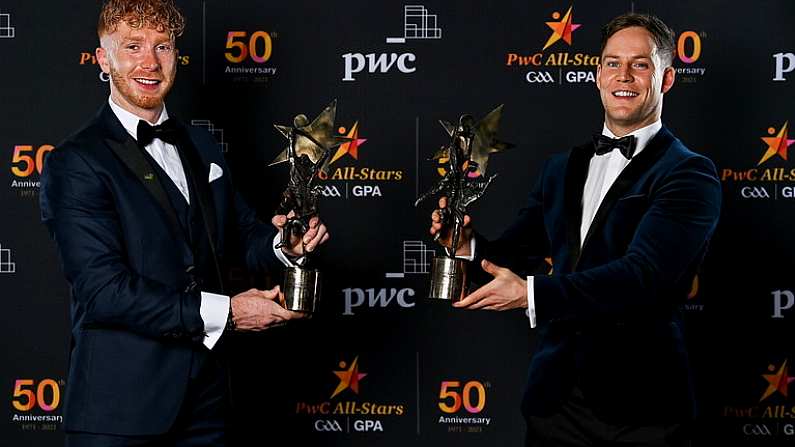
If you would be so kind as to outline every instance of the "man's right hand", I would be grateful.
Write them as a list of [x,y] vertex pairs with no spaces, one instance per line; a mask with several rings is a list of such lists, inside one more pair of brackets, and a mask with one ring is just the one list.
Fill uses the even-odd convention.
[[[433,212],[431,217],[432,223],[430,229],[430,235],[441,244],[446,247],[450,248],[452,244],[452,224],[450,217],[445,222],[442,218],[442,213],[447,211],[447,197],[443,196],[439,200],[439,208]],[[463,226],[459,238],[456,250],[456,256],[471,256],[470,248],[473,231],[471,225],[471,220],[469,215],[464,215]]]
[[305,314],[287,310],[279,304],[284,300],[278,285],[270,290],[264,290],[250,289],[231,298],[231,309],[236,331],[259,331],[282,324],[289,320],[304,318]]

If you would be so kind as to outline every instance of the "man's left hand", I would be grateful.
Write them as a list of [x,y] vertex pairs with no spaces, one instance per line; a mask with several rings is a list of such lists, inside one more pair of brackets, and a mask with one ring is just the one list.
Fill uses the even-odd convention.
[[526,308],[528,304],[527,291],[527,282],[506,268],[500,267],[484,259],[480,265],[485,271],[494,276],[493,280],[473,292],[460,301],[453,303],[454,307],[470,309],[505,310],[520,308]]
[[[309,222],[309,228],[306,233],[299,237],[293,234],[289,235],[290,239],[286,245],[282,247],[283,252],[288,256],[295,257],[299,257],[307,253],[314,251],[320,244],[324,243],[329,239],[330,235],[327,229],[318,216],[313,216]],[[292,211],[287,215],[275,215],[272,219],[272,223],[281,232],[288,219],[294,215]]]

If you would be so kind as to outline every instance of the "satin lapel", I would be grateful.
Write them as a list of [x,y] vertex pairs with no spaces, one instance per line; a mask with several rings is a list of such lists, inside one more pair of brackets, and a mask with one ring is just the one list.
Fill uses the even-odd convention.
[[593,150],[587,145],[583,145],[574,148],[571,152],[566,168],[564,192],[565,219],[568,248],[570,256],[567,271],[572,271],[580,254],[580,228],[582,217],[582,196],[587,174],[589,162],[593,154]]
[[209,171],[207,166],[201,158],[200,153],[195,142],[191,139],[188,131],[180,121],[181,130],[183,134],[181,140],[186,143],[178,149],[181,155],[186,160],[189,167],[186,172],[197,196],[196,198],[200,206],[203,217],[207,226],[208,235],[216,246],[218,242],[217,221],[217,215],[208,181],[209,175]]
[[606,194],[595,215],[582,246],[585,249],[591,237],[603,223],[617,200],[625,194],[639,179],[659,158],[670,146],[674,138],[672,134],[664,127],[663,127],[640,153],[634,157],[618,177]]
[[105,139],[106,144],[110,147],[121,161],[131,170],[134,175],[154,198],[164,213],[167,220],[170,224],[173,233],[176,238],[188,242],[179,222],[174,209],[154,170],[149,163],[133,139],[129,138],[123,144],[110,139]]

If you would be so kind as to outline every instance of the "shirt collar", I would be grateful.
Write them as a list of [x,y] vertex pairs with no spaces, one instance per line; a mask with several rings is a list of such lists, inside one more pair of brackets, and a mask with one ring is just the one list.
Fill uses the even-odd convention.
[[[111,97],[109,97],[108,101],[112,110],[127,132],[137,141],[137,129],[138,123],[142,118],[124,109],[113,101]],[[164,104],[160,117],[154,125],[158,125],[168,119],[168,113]]]
[[[642,151],[647,146],[649,142],[659,131],[662,127],[662,123],[659,119],[652,124],[636,130],[626,135],[634,135],[636,139],[636,145],[633,157]],[[604,124],[602,134],[611,138],[619,138],[609,130],[606,124]]]

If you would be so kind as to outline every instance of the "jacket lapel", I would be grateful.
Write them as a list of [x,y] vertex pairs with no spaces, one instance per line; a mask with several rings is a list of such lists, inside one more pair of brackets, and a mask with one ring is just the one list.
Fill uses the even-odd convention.
[[182,229],[174,209],[154,170],[135,141],[127,132],[118,120],[107,103],[100,112],[100,118],[107,132],[105,142],[116,155],[141,183],[152,196],[161,209],[175,239],[181,240],[187,244],[188,242],[187,236]]
[[580,254],[580,225],[582,218],[582,196],[587,174],[589,162],[594,153],[592,147],[587,144],[574,148],[571,152],[566,168],[564,192],[565,219],[569,258],[566,271],[572,271]]
[[633,158],[623,171],[619,175],[616,180],[606,194],[599,207],[590,226],[582,246],[584,251],[591,237],[604,222],[618,199],[622,197],[659,158],[670,146],[675,137],[663,126],[643,150]]

